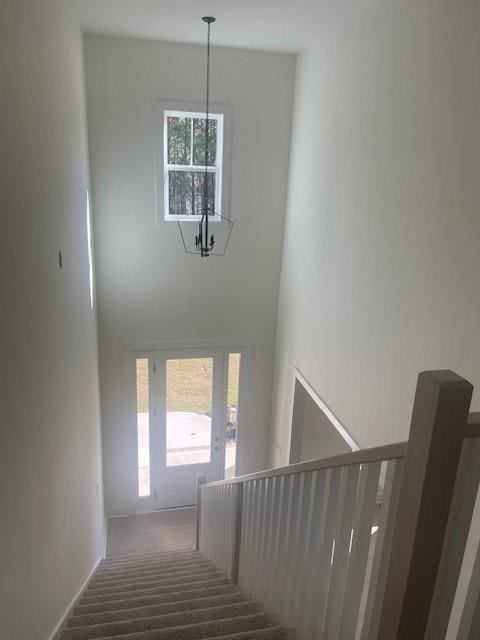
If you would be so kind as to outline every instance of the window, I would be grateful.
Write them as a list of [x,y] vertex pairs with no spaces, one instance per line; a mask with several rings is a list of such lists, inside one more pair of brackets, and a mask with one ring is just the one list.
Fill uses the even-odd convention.
[[139,497],[145,497],[150,495],[150,462],[149,423],[149,362],[148,358],[136,358],[136,383],[137,417],[137,442],[138,464],[138,493]]
[[230,479],[236,475],[236,455],[237,445],[238,415],[240,384],[241,353],[231,352],[228,356],[227,385],[227,404],[226,427],[225,469],[225,479]]
[[[214,219],[221,215],[225,217],[225,191],[224,148],[225,114],[217,110],[209,115],[209,126],[208,165],[205,169],[206,160],[205,153],[206,123],[205,111],[162,109],[160,113],[163,142],[158,140],[161,161],[159,168],[163,169],[163,219],[168,220],[199,221],[201,218],[205,180],[207,180],[208,198],[212,208],[210,215]],[[159,195],[162,190],[157,188]]]

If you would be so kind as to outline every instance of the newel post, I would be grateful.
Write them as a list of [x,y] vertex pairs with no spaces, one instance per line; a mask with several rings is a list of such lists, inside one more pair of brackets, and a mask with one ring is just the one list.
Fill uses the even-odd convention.
[[410,435],[395,525],[390,563],[388,569],[377,640],[420,640],[424,638],[433,596],[461,452],[465,424],[467,420],[473,388],[469,382],[450,371],[427,371],[419,375],[412,418]]
[[207,482],[207,477],[204,475],[198,475],[197,478],[197,501],[196,520],[197,518],[196,527],[196,543],[195,548],[198,552],[200,548],[200,535],[201,513],[201,486]]

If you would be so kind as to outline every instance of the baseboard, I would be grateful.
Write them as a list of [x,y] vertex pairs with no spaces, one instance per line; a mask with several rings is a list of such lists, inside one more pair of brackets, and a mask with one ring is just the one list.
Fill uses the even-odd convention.
[[196,508],[196,504],[192,504],[192,505],[169,507],[154,509],[150,508],[150,509],[143,510],[127,513],[111,514],[107,516],[107,519],[114,519],[125,518],[139,515],[143,515],[157,513],[164,511],[183,510],[191,510]]
[[77,601],[84,590],[96,569],[103,558],[99,557],[93,568],[90,572],[88,576],[67,607],[64,613],[52,632],[48,637],[47,640],[59,640],[60,633],[67,618],[74,607]]
[[108,525],[108,517],[104,516],[104,537],[103,542],[101,559],[106,559],[107,547]]
[[189,504],[189,505],[160,508],[154,509],[154,512],[159,513],[157,512],[174,511],[189,510],[196,509],[196,504]]

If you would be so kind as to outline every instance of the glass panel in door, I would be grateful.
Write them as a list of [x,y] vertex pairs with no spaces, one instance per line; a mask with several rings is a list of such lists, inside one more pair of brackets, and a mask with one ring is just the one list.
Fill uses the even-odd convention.
[[197,477],[204,476],[209,482],[223,478],[222,457],[221,452],[223,401],[224,350],[217,348],[207,349],[183,349],[159,351],[155,352],[156,378],[155,383],[156,397],[154,415],[153,451],[154,467],[152,472],[153,501],[156,508],[166,508],[193,505],[197,501]]
[[192,358],[170,359],[166,360],[166,466],[170,467],[206,463],[211,463],[213,373],[214,361],[212,357]]

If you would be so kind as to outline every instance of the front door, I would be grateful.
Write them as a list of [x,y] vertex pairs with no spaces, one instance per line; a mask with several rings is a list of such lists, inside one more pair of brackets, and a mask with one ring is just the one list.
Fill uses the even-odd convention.
[[205,476],[208,482],[230,477],[235,474],[239,405],[242,350],[219,347],[215,348],[170,349],[134,352],[136,376],[136,417],[138,458],[138,510],[191,506],[196,503],[198,476]]
[[151,436],[151,444],[153,452],[152,472],[154,508],[162,508],[196,504],[197,476],[206,476],[209,482],[223,478],[221,448],[223,416],[223,349],[184,350],[157,351],[154,356],[156,408]]

